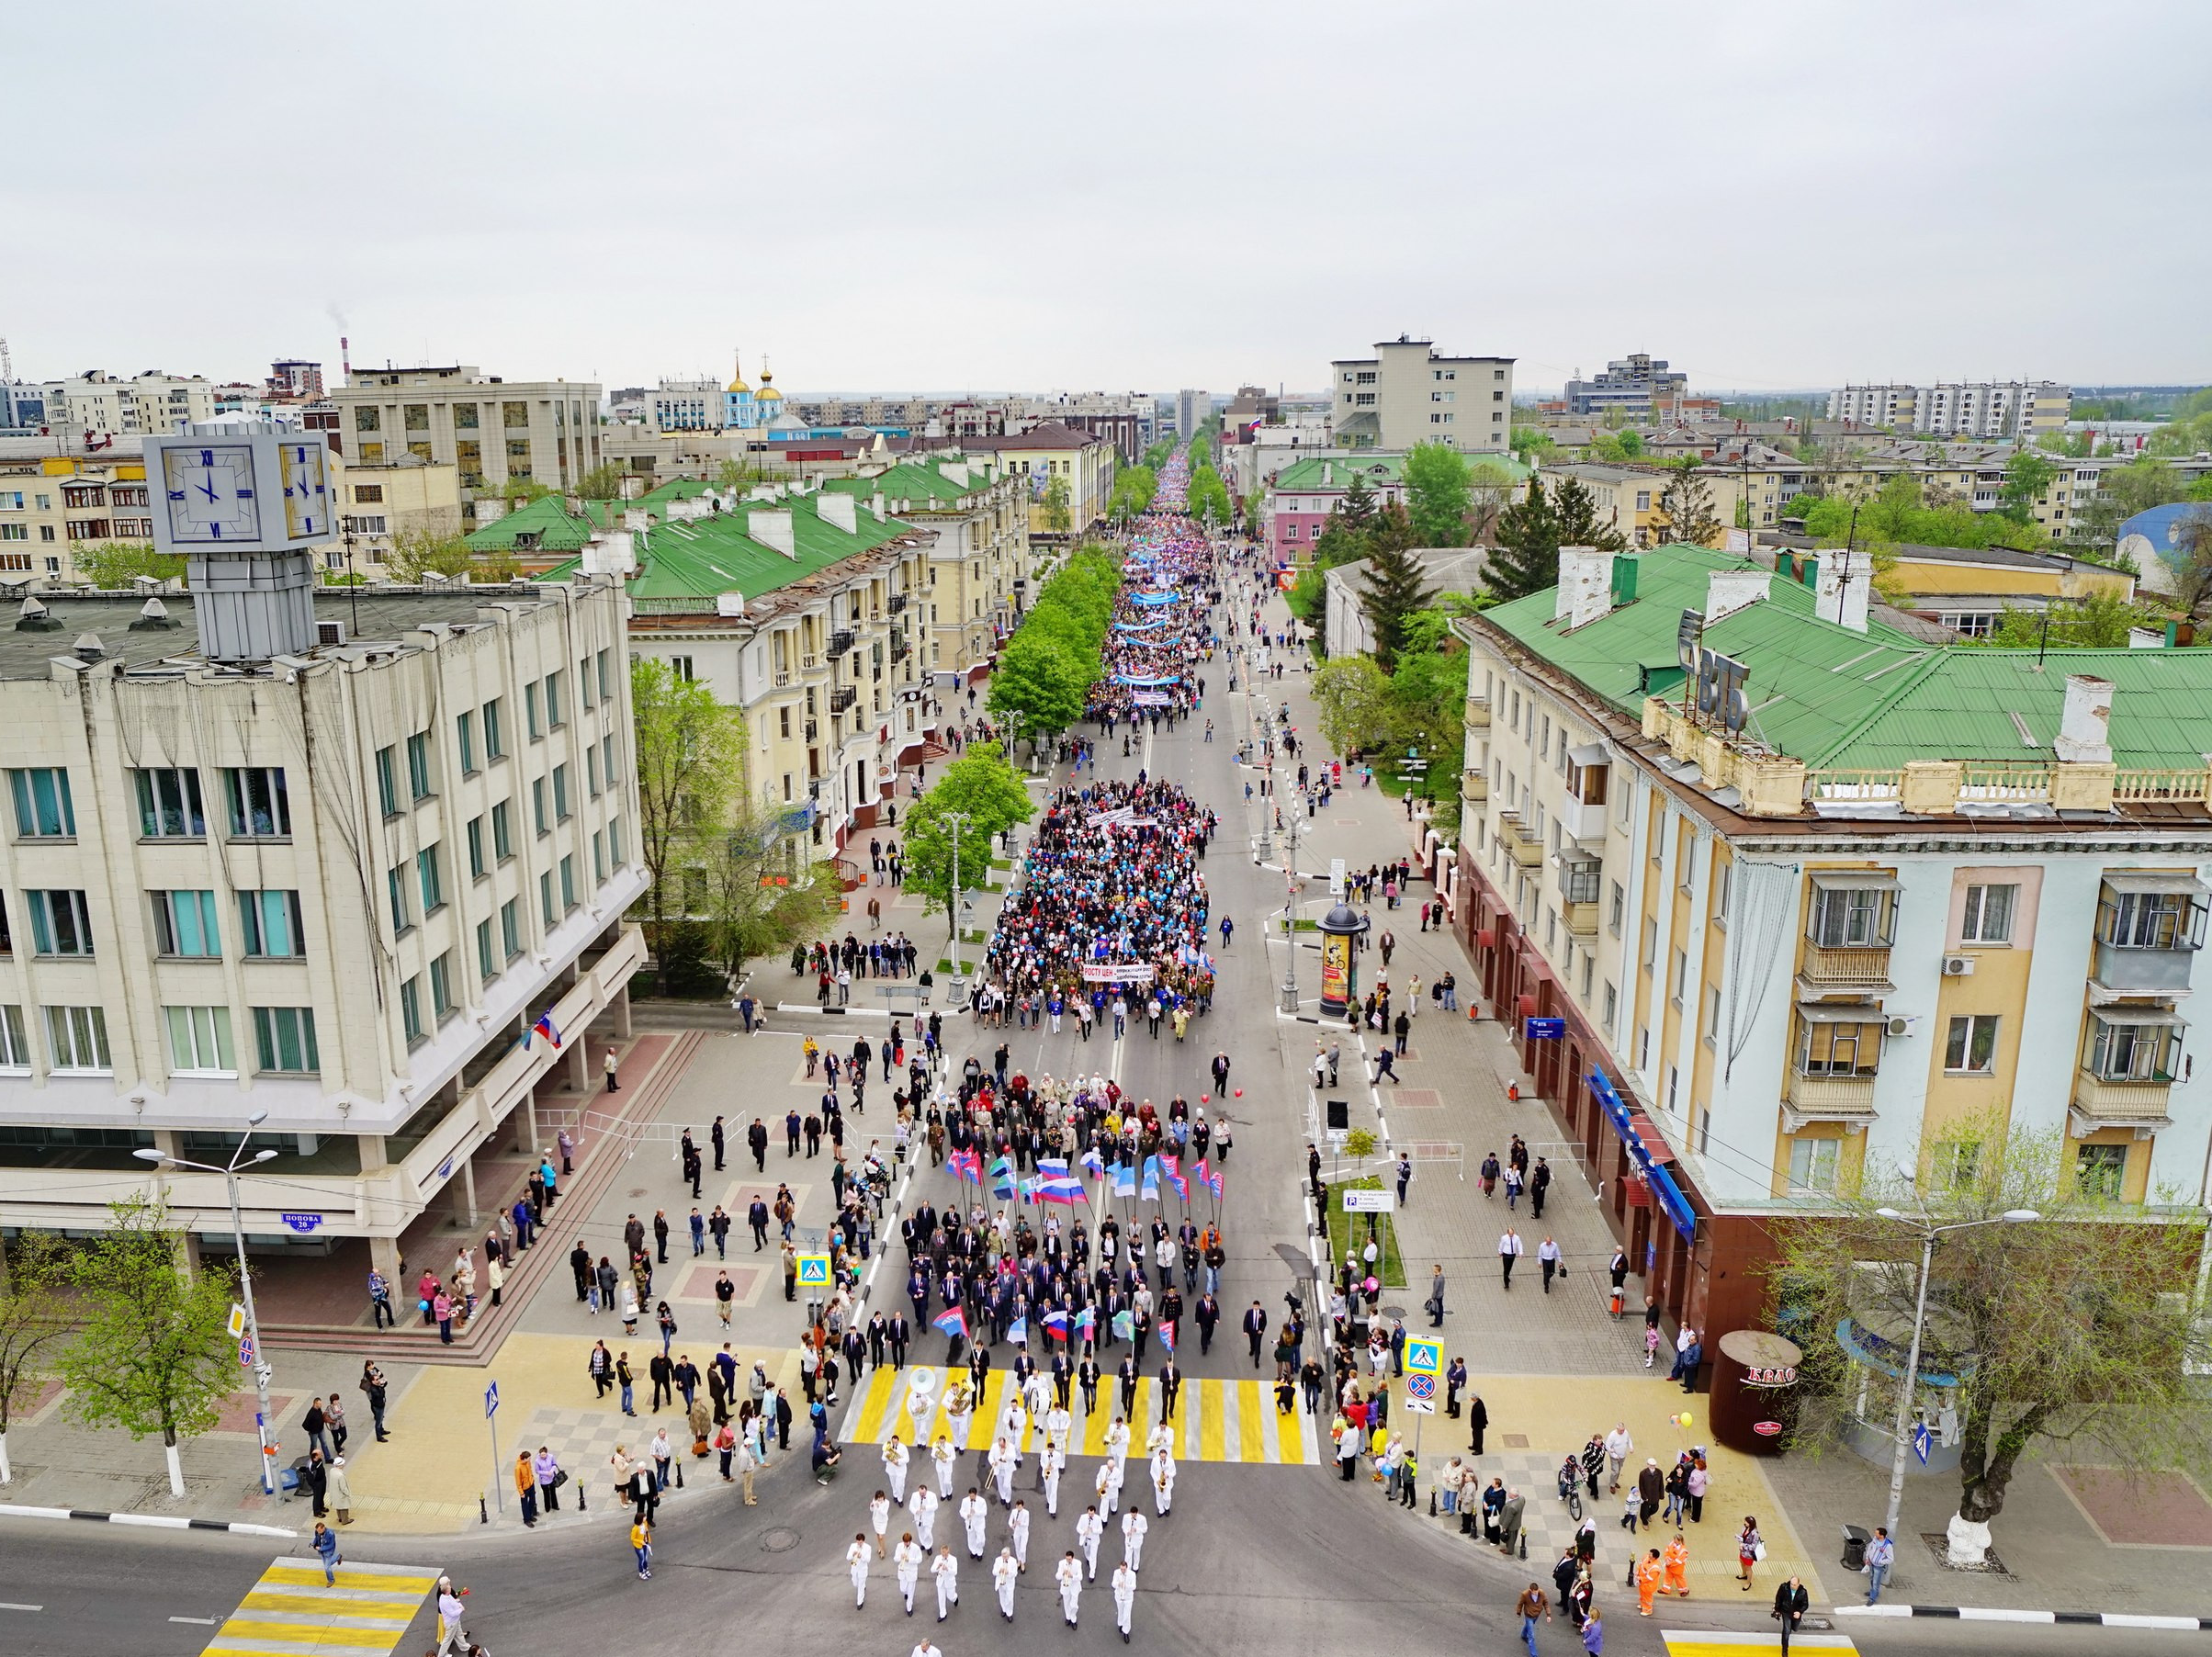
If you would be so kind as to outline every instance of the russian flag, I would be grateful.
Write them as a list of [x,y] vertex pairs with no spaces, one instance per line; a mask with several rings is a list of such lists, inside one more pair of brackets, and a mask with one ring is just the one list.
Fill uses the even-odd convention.
[[527,1051],[533,1033],[543,1036],[557,1052],[562,1046],[562,1037],[553,1020],[549,1008],[541,1013],[523,1037],[522,1045]]
[[967,1337],[969,1330],[964,1309],[957,1304],[947,1308],[931,1320],[932,1325],[945,1334],[964,1339]]
[[1081,1158],[1081,1165],[1091,1177],[1103,1178],[1105,1167],[1102,1156],[1095,1145],[1084,1150]]
[[1068,1318],[1065,1310],[1055,1308],[1046,1311],[1041,1318],[1047,1334],[1051,1338],[1063,1342],[1067,1340],[1069,1332]]

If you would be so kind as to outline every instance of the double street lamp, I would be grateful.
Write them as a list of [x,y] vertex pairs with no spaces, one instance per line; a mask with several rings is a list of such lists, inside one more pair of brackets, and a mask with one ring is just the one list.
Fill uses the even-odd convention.
[[228,1165],[220,1167],[190,1161],[151,1147],[135,1150],[135,1157],[162,1166],[222,1175],[226,1183],[248,1336],[253,1345],[253,1369],[256,1388],[261,1482],[265,1495],[276,1494],[275,1449],[271,1437],[269,1382],[273,1374],[261,1343],[246,1255],[237,1178],[241,1167],[251,1167],[278,1155],[275,1148],[265,1148],[246,1158],[254,1129],[266,1120],[266,1110],[250,1116],[248,1126]]
[[1893,1428],[1895,1440],[1885,1527],[1890,1537],[1897,1536],[1905,1476],[1910,1424],[1923,1340],[1929,1283],[1936,1240],[1944,1234],[1991,1224],[2038,1222],[2041,1213],[2032,1209],[2013,1209],[1995,1216],[1938,1226],[1890,1206],[1874,1211],[1880,1218],[1917,1227],[1924,1245],[1910,1352],[1901,1382]]
[[973,821],[972,814],[948,811],[941,814],[941,820],[952,825],[952,883],[949,905],[952,921],[951,962],[952,973],[948,987],[955,1004],[963,993],[963,983],[960,947],[962,893],[959,871],[961,839],[965,828]]

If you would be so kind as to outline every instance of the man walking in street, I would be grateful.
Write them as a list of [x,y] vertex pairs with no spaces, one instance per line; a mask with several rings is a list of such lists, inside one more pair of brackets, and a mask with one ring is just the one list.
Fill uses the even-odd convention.
[[1525,1252],[1522,1243],[1516,1232],[1509,1228],[1501,1235],[1497,1249],[1501,1259],[1503,1287],[1509,1292],[1512,1273],[1516,1262]]
[[1439,1261],[1433,1266],[1431,1293],[1428,1304],[1432,1327],[1441,1327],[1445,1313],[1445,1299],[1446,1280],[1442,1266]]
[[1539,1618],[1547,1622],[1552,1620],[1548,1598],[1537,1582],[1531,1582],[1517,1601],[1516,1613],[1521,1619],[1521,1635],[1530,1657],[1538,1657],[1534,1631]]

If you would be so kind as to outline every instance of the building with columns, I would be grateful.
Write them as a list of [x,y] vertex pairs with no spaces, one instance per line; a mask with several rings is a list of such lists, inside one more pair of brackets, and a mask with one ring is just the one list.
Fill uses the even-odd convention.
[[[254,1144],[276,1153],[241,1178],[245,1233],[257,1254],[367,1238],[372,1260],[395,1272],[400,1234],[428,1212],[476,1223],[475,1155],[512,1137],[538,1144],[533,1096],[562,1068],[581,1086],[584,1028],[607,1012],[626,1033],[628,982],[644,951],[624,911],[645,886],[631,748],[626,598],[614,581],[583,578],[564,585],[316,592],[314,648],[251,664],[206,659],[190,592],[152,599],[52,593],[0,640],[0,754],[10,793],[0,849],[0,1155],[8,1163],[4,1223],[84,1232],[104,1224],[111,1199],[159,1187],[188,1231],[228,1246],[231,1222],[220,1177],[151,1168],[137,1149],[223,1163],[257,1111]],[[541,1014],[570,1042],[524,1038]]]

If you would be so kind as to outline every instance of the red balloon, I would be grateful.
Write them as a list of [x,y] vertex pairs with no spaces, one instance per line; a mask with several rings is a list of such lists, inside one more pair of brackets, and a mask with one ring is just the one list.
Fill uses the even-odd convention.
[[1242,1088],[1234,1089],[1236,1099],[1241,1099],[1242,1095]]

